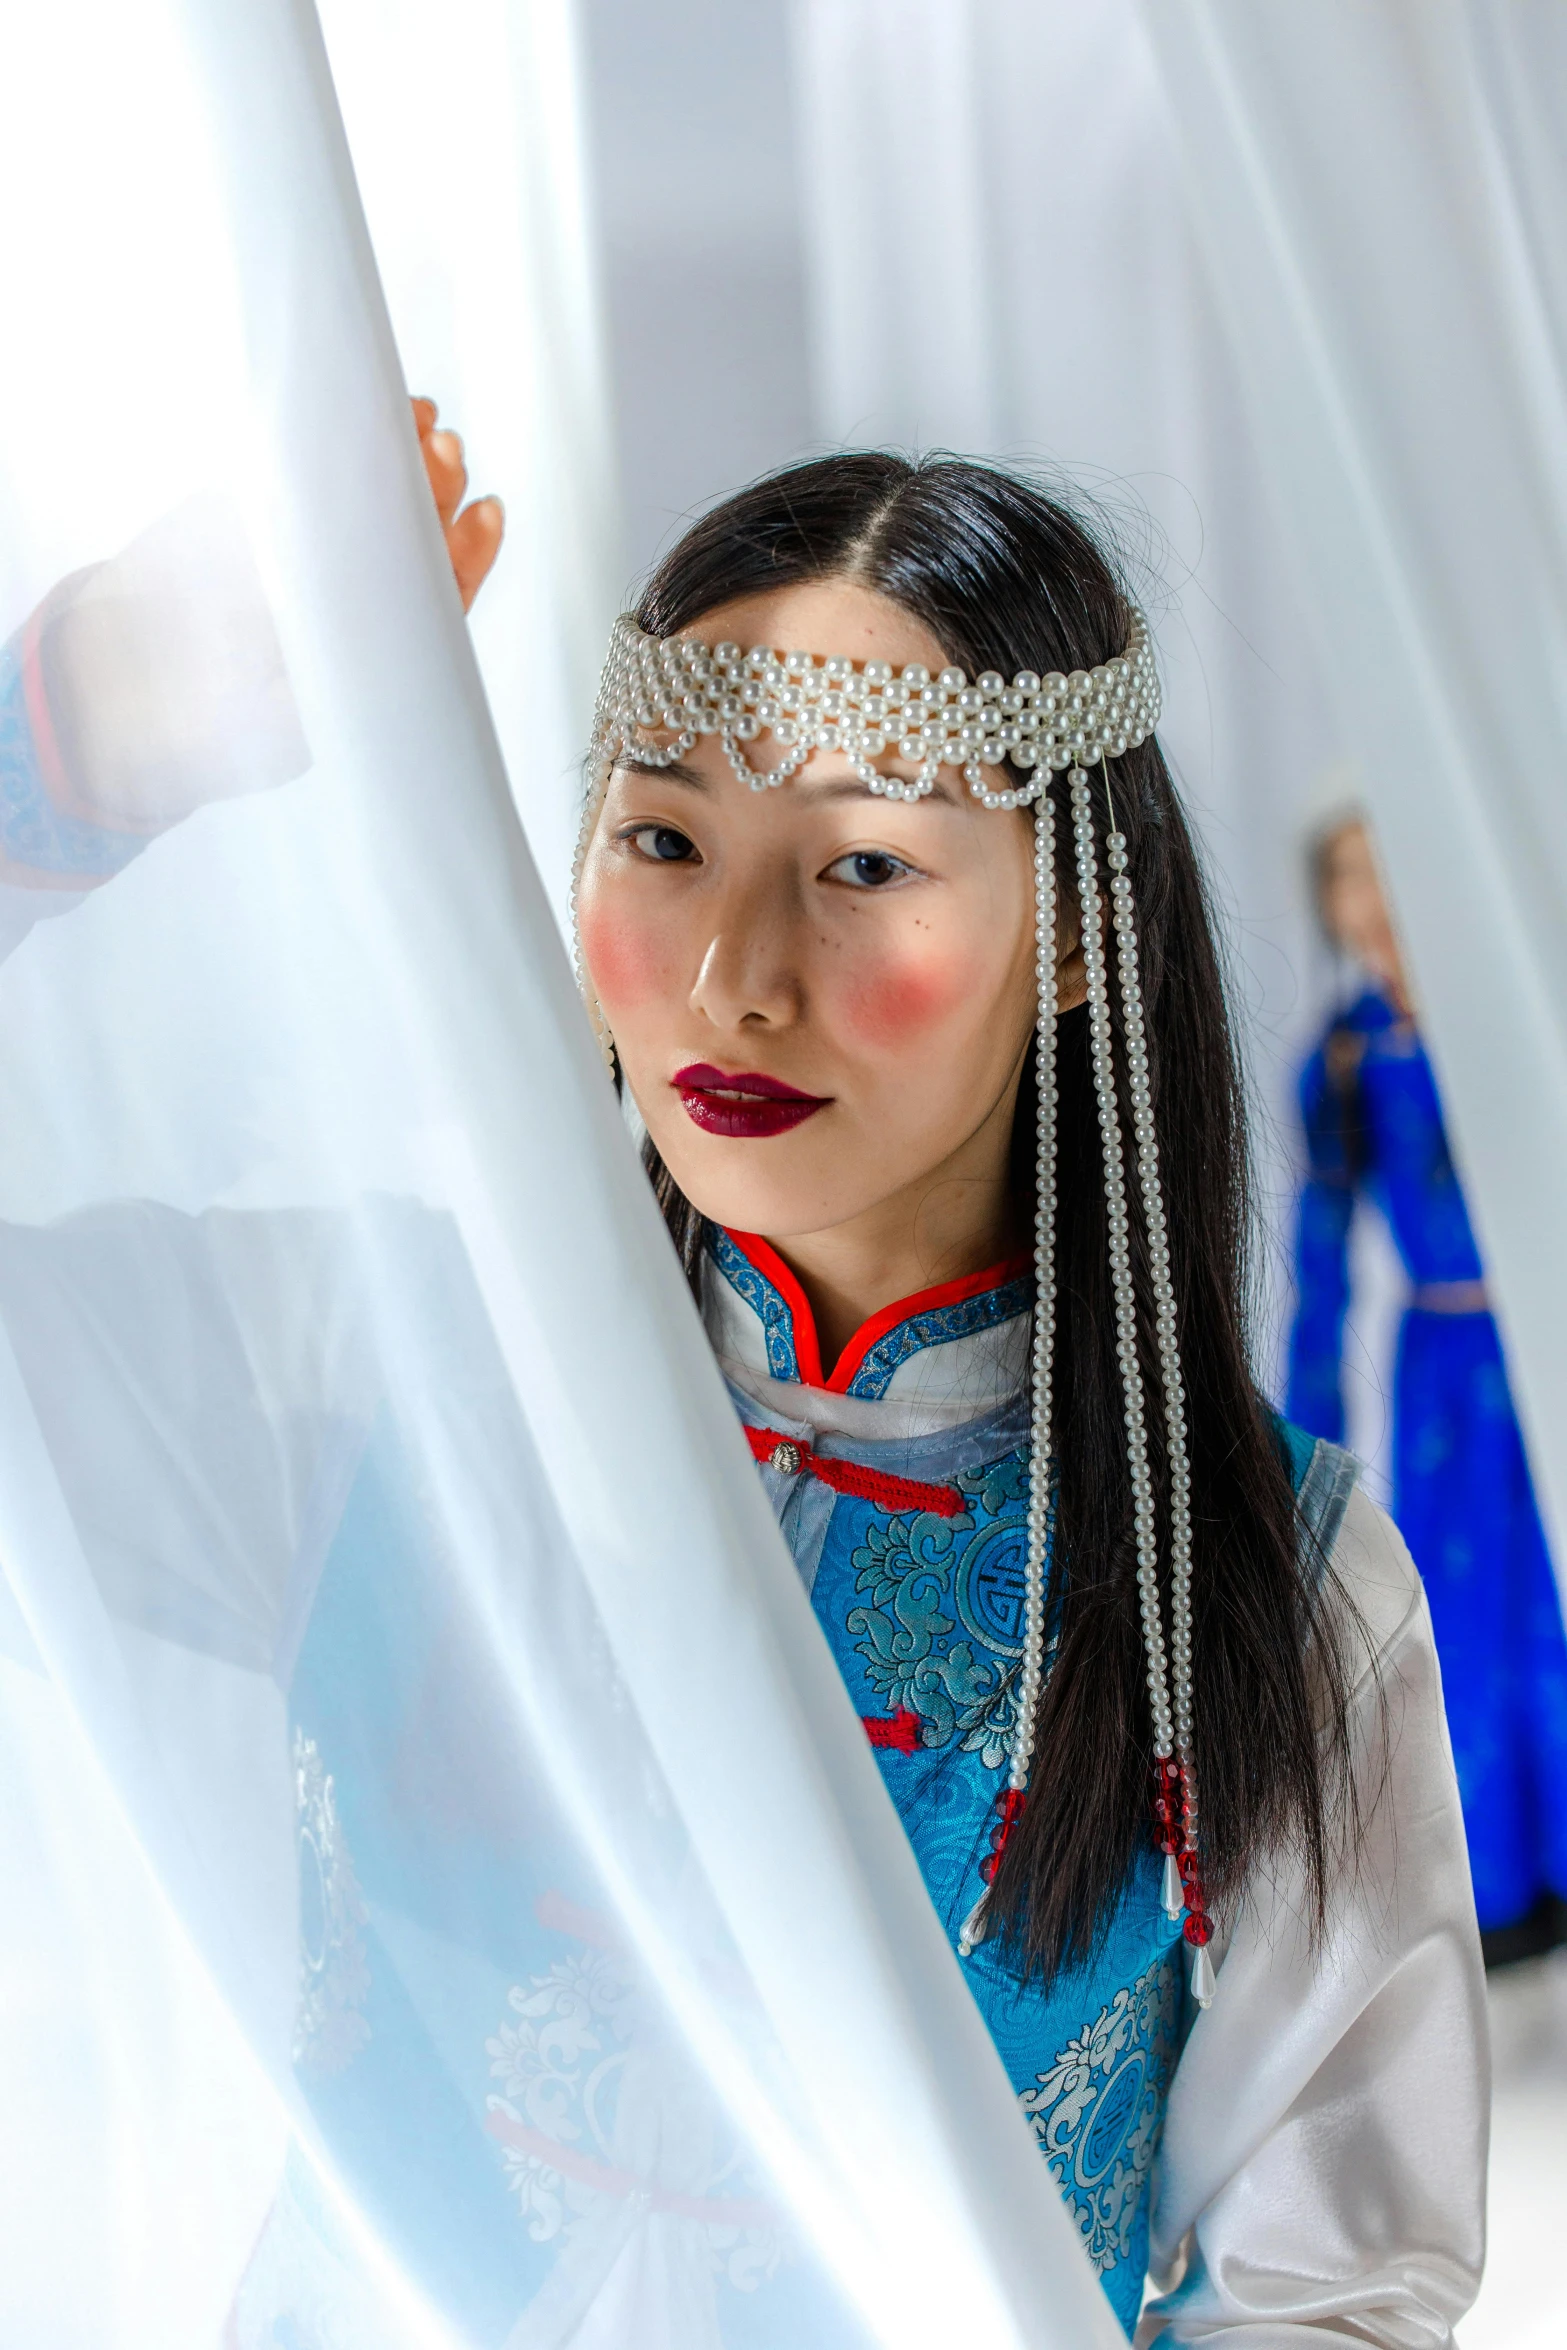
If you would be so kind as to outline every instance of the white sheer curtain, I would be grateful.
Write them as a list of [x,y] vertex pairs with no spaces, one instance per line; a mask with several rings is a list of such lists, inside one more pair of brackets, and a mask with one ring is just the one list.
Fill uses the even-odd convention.
[[1093,2344],[1119,2337],[939,1926],[767,1507],[600,1068],[514,807],[412,438],[403,384],[309,0],[62,0],[10,20],[0,98],[0,192],[17,234],[0,396],[0,952],[0,1713],[5,2212],[0,2337],[40,2350],[398,2350],[402,2344],[698,2350],[757,2342]]
[[1232,333],[1252,432],[1290,530],[1335,706],[1374,810],[1468,1189],[1476,1214],[1559,1568],[1567,1563],[1567,1252],[1561,1244],[1561,1170],[1567,1163],[1567,806],[1560,788],[1567,713],[1567,202],[1559,121],[1567,92],[1567,30],[1560,9],[1523,0],[1323,0],[1307,11],[1280,0],[1161,0],[1143,11],[1179,131],[1189,193]]
[[417,0],[323,0],[322,23],[351,153],[405,373],[413,389],[437,399],[442,419],[465,436],[473,490],[501,495],[513,524],[506,558],[471,617],[475,651],[518,807],[557,915],[564,920],[575,831],[573,797],[608,627],[623,598],[623,578],[595,231],[589,194],[579,37],[573,0],[445,0],[436,18]]
[[797,0],[795,17],[820,429],[830,438],[942,447],[1023,463],[1087,509],[1118,545],[1154,620],[1168,697],[1161,734],[1203,836],[1231,937],[1260,1101],[1259,1160],[1276,1241],[1265,1265],[1275,1323],[1289,1300],[1281,1260],[1292,1183],[1290,1073],[1317,1004],[1300,977],[1315,961],[1301,870],[1303,817],[1315,782],[1342,749],[1336,714],[1323,697],[1317,650],[1267,487],[1266,466],[1193,229],[1172,119],[1134,0],[927,0],[914,12],[871,0]]

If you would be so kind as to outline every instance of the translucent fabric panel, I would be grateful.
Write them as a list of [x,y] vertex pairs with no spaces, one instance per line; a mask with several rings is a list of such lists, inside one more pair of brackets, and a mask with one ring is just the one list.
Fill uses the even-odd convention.
[[763,1497],[600,1066],[516,818],[428,496],[313,15],[291,0],[66,0],[9,20],[0,102],[0,182],[13,232],[1,405],[0,1511],[6,2145],[0,2337],[39,2350],[320,2350],[1096,2342],[1119,2338],[936,1919]]
[[[1187,194],[1174,121],[1135,0],[922,0],[919,38],[891,0],[793,0],[819,428],[833,436],[968,449],[1039,469],[1112,538],[1154,623],[1166,700],[1159,734],[1202,838],[1237,971],[1235,991],[1260,1109],[1252,1137],[1273,1244],[1261,1257],[1269,1326],[1286,1324],[1294,1196],[1295,1076],[1329,976],[1307,903],[1304,845],[1313,793],[1345,747],[1291,548],[1279,521]],[[1381,1392],[1352,1358],[1349,1382],[1358,1425],[1374,1446],[1386,1416]]]
[[1308,12],[1279,1],[1182,0],[1143,8],[1246,389],[1247,407],[1329,657],[1325,673],[1373,810],[1466,1183],[1476,1213],[1558,1565],[1567,1559],[1567,1255],[1561,1247],[1560,1170],[1567,1156],[1567,825],[1559,778],[1567,702],[1567,338],[1561,259],[1567,210],[1558,124],[1567,63],[1558,8],[1458,0],[1323,0]]
[[499,495],[520,525],[469,622],[488,701],[532,853],[564,925],[575,831],[574,779],[590,724],[602,648],[623,592],[596,247],[589,212],[576,13],[570,0],[442,0],[438,32],[421,0],[324,0],[321,21],[378,267],[408,379],[464,437],[474,489]]

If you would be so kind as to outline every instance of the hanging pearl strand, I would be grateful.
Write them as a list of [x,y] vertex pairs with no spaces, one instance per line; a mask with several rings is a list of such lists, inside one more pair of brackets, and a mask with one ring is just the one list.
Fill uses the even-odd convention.
[[1024,1641],[1019,1710],[1010,1760],[1009,1787],[1021,1798],[1027,1787],[1033,1752],[1037,1706],[1043,1682],[1045,1591],[1052,1509],[1052,1385],[1056,1311],[1055,1206],[1057,1131],[1056,1050],[1057,982],[1056,957],[1056,899],[1053,805],[1045,792],[1036,806],[1034,857],[1036,928],[1036,1205],[1034,1247],[1035,1293],[1031,1371],[1031,1429]]
[[1193,1995],[1206,2007],[1214,1991],[1212,1965],[1205,1946],[1212,1934],[1203,1892],[1197,1837],[1197,1794],[1192,1745],[1192,1547],[1184,1388],[1177,1341],[1177,1318],[1150,1082],[1133,901],[1125,836],[1114,827],[1107,767],[1106,796],[1111,825],[1105,843],[1110,874],[1111,921],[1116,934],[1128,1083],[1150,1267],[1169,1479],[1171,1576],[1171,1677],[1174,1723],[1174,1771],[1160,1758],[1157,1812],[1165,1856],[1163,1905],[1172,1919],[1186,1909],[1185,1937],[1192,1948]]
[[1171,1507],[1172,1596],[1170,1658],[1166,1659],[1157,1571],[1156,1520],[1136,1331],[1127,1210],[1089,779],[1081,768],[1072,771],[1071,789],[1090,1014],[1091,1047],[1104,1158],[1110,1254],[1133,1496],[1137,1568],[1154,1733],[1157,1822],[1165,1858],[1163,1905],[1172,1920],[1187,1908],[1184,1936],[1192,1950],[1192,1990],[1199,2004],[1206,2007],[1215,1987],[1206,1945],[1211,1935],[1201,1883],[1195,1777],[1191,1767],[1191,1558],[1190,1483],[1167,1232],[1160,1184],[1126,838],[1111,824],[1106,843],[1137,1170],[1151,1268]]
[[1036,1204],[1034,1246],[1035,1294],[1031,1367],[1030,1445],[1024,1631],[1008,1777],[991,1850],[984,1867],[985,1889],[959,1929],[958,1953],[966,1958],[986,1935],[989,1889],[1027,1792],[1045,1661],[1045,1603],[1052,1511],[1051,1427],[1056,1298],[1054,1230],[1057,1117],[1056,1060],[1056,888],[1054,854],[1054,809],[1047,793],[1041,793],[1035,810],[1034,875],[1036,967]]
[[1137,1351],[1127,1203],[1115,1089],[1109,1000],[1101,931],[1101,905],[1087,776],[1080,768],[1071,773],[1071,795],[1090,1024],[1091,1055],[1100,1124],[1109,1235],[1109,1253],[1133,1502],[1137,1574],[1156,1756],[1162,1760],[1173,1756],[1174,1735],[1157,1575],[1157,1547],[1153,1488],[1149,1467],[1143,1390]]
[[595,761],[594,778],[584,802],[573,859],[569,896],[569,916],[573,970],[579,992],[585,1003],[598,1050],[612,1079],[615,1073],[615,1055],[613,1039],[595,993],[587,977],[582,950],[579,919],[579,902],[582,878],[589,848],[603,805],[611,767],[602,756]]

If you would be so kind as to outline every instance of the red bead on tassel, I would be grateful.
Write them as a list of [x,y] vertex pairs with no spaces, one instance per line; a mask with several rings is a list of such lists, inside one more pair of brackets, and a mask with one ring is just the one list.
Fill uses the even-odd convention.
[[1154,1809],[1157,1847],[1166,1857],[1160,1898],[1166,1915],[1172,1922],[1180,1916],[1185,1903],[1184,1883],[1179,1864],[1181,1791],[1178,1765],[1169,1757],[1156,1757]]
[[1207,1947],[1212,1938],[1212,1921],[1207,1914],[1198,1853],[1189,1845],[1178,1855],[1188,1915],[1183,1925],[1183,1936],[1191,1952],[1190,1980],[1193,1997],[1200,2008],[1206,2009],[1213,1997],[1216,1979]]
[[1009,1787],[997,1801],[998,1818],[992,1836],[990,1853],[981,1866],[981,1876],[987,1885],[993,1881],[1013,1829],[1021,1815],[1025,1801],[1024,1791]]
[[1196,2004],[1205,2009],[1213,1997],[1216,1979],[1207,1947],[1214,1932],[1207,1910],[1196,1838],[1196,1812],[1187,1775],[1173,1756],[1155,1757],[1155,1841],[1165,1858],[1161,1904],[1172,1922],[1186,1910],[1181,1934],[1191,1953],[1191,1987]]
[[1009,1838],[1021,1815],[1025,1801],[1025,1792],[1008,1786],[996,1801],[997,1820],[992,1835],[990,1849],[979,1869],[985,1888],[964,1921],[959,1933],[958,1950],[960,1956],[967,1957],[977,1945],[985,1939],[988,1931],[986,1912],[989,1888],[1000,1865]]

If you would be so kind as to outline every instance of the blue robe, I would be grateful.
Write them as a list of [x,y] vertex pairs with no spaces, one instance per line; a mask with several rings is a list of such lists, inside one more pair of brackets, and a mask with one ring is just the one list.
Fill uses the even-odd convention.
[[1394,1514],[1426,1586],[1439,1653],[1481,1928],[1504,1930],[1538,1912],[1543,1899],[1567,1896],[1567,1824],[1559,1796],[1567,1781],[1567,1640],[1494,1319],[1489,1310],[1443,1311],[1442,1285],[1479,1283],[1483,1269],[1447,1143],[1431,1066],[1415,1032],[1375,993],[1366,993],[1334,1024],[1305,1066],[1299,1090],[1309,1158],[1297,1233],[1298,1305],[1291,1339],[1287,1411],[1302,1427],[1333,1441],[1344,1435],[1341,1360],[1348,1287],[1347,1243],[1357,1197],[1372,1197],[1385,1214],[1413,1290],[1400,1330],[1394,1384]]
[[[1005,1777],[1022,1643],[1029,1447],[1026,1371],[1033,1287],[1020,1262],[922,1293],[872,1318],[824,1378],[808,1304],[784,1261],[754,1236],[711,1232],[706,1277],[706,1323],[746,1423],[890,1477],[956,1487],[965,1507],[952,1518],[834,1490],[816,1475],[766,1465],[766,1437],[752,1444],[818,1620],[873,1744],[882,1773],[953,1946],[978,1896]],[[1151,2183],[1171,2078],[1192,2017],[1182,1961],[1182,1920],[1165,1916],[1151,1831],[1094,1957],[1047,1984],[1023,1982],[996,1941],[985,1940],[963,1961],[969,1985],[1113,2309],[1130,2334],[1141,2307],[1148,2267]],[[1341,1453],[1282,1430],[1293,1481],[1325,1550],[1330,1549],[1354,1474]],[[836,1415],[843,1433],[821,1432]]]
[[[318,2122],[402,2256],[481,2342],[501,2343],[519,2312],[589,2289],[625,2212],[626,2136],[609,2090],[577,2107],[597,2066],[612,2080],[621,2042],[657,2067],[660,2026],[596,1927],[609,1908],[565,1834],[552,1833],[543,1788],[526,1853],[485,1812],[482,1789],[424,1784],[417,1756],[420,1718],[486,1704],[483,1660],[447,1647],[441,1562],[422,1556],[419,1509],[394,1426],[384,1420],[363,1454],[289,1690],[299,1787],[307,1966],[295,2061]],[[803,1298],[770,1250],[714,1233],[708,1264],[708,1322],[743,1420],[816,1454],[959,1495],[956,1514],[837,1491],[810,1467],[759,1469],[951,1941],[978,1897],[1006,1768],[1021,1642],[1028,1447],[1025,1366],[1031,1285],[1011,1267],[908,1300],[869,1324],[822,1388]],[[1179,1920],[1165,1916],[1151,1834],[1093,1959],[1047,1984],[1024,1983],[996,1940],[982,1941],[963,1963],[972,1992],[1117,2318],[1130,2334],[1145,2294],[1153,2172],[1171,2079],[1191,2020]],[[713,2210],[715,2334],[747,2350],[850,2343],[842,2306],[768,2218],[765,2182],[706,2156],[676,2206],[694,2220]],[[1323,1500],[1314,1530],[1330,1547],[1350,1483],[1333,1448],[1292,1441],[1292,1474]],[[296,2174],[279,2221],[283,2273],[309,2266],[305,2239],[333,2234],[305,2176]],[[585,2016],[586,2063],[537,2063],[536,2030],[556,2030],[567,2003]],[[257,2275],[267,2350],[316,2342],[292,2287],[274,2314]],[[837,1401],[884,1437],[824,1433],[820,1408]],[[737,2193],[743,2226],[721,2225]]]

